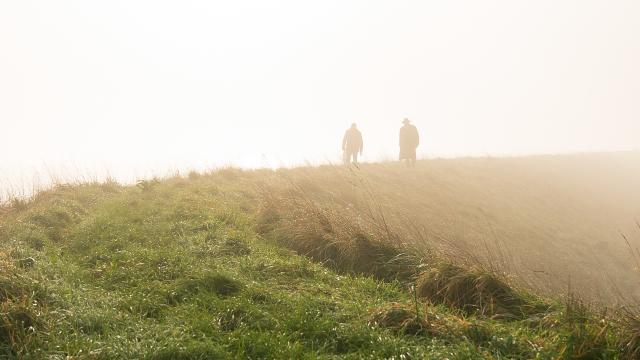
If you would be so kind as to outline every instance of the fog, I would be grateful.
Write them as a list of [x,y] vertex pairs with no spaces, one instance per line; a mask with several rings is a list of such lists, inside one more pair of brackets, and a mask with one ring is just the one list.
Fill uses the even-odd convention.
[[423,141],[418,153],[425,157],[484,156],[628,150],[640,148],[640,86],[640,3],[636,1],[392,1],[86,1],[20,1],[0,2],[0,178],[6,184],[20,184],[51,175],[102,177],[107,173],[124,180],[170,171],[232,165],[247,167],[273,167],[339,161],[342,134],[355,121],[364,136],[364,161],[374,161],[397,158],[397,131],[406,116],[419,128]]

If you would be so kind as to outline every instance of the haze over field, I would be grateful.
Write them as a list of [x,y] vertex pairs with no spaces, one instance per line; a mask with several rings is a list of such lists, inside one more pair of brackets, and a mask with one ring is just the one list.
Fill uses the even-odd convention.
[[639,3],[635,1],[464,1],[442,2],[404,1],[325,1],[314,3],[256,0],[225,2],[195,1],[63,1],[13,1],[0,3],[0,129],[0,179],[14,184],[28,182],[37,170],[44,179],[51,172],[103,176],[106,171],[123,180],[176,168],[200,168],[231,164],[248,167],[276,166],[339,160],[341,135],[351,122],[358,122],[365,138],[365,161],[397,157],[397,131],[404,116],[413,120],[424,136],[420,154],[432,156],[497,155],[625,150],[638,148],[640,80]]
[[147,359],[378,359],[640,359],[640,43],[639,0],[455,0],[451,1],[387,0],[314,1],[22,0],[0,2],[0,358]]
[[141,182],[136,186],[123,186],[113,181],[54,187],[27,200],[16,199],[0,207],[0,357],[10,359],[68,357],[83,359],[294,359],[315,358],[360,359],[638,359],[640,354],[640,315],[632,309],[640,295],[637,266],[640,253],[628,251],[616,230],[626,233],[634,250],[640,243],[640,229],[633,223],[640,210],[640,153],[619,154],[437,160],[418,161],[414,169],[390,162],[352,166],[299,167],[294,169],[244,171],[235,168]]

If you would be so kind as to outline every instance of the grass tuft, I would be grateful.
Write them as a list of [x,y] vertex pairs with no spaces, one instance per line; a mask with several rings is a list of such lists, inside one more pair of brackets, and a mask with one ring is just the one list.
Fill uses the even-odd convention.
[[633,359],[640,359],[640,315],[633,311],[627,309],[627,310],[622,311],[619,318],[623,329],[619,345],[623,350],[624,358]]
[[408,335],[425,335],[432,334],[433,332],[431,325],[412,310],[410,308],[397,303],[391,303],[391,304],[376,310],[370,319],[369,324],[389,329],[396,333]]
[[227,256],[245,256],[250,254],[251,250],[247,242],[239,238],[231,237],[232,238],[227,238],[221,242],[217,251],[218,255]]
[[437,304],[442,304],[462,311],[467,314],[472,314],[500,318],[522,319],[538,311],[543,311],[538,304],[534,304],[517,292],[504,282],[492,275],[483,271],[470,271],[455,265],[444,263],[432,268],[421,275],[418,280],[418,296]]
[[330,209],[324,209],[310,201],[294,197],[282,201],[266,200],[257,218],[256,230],[275,242],[336,270],[347,273],[373,276],[378,279],[391,280],[409,280],[415,273],[415,269],[420,263],[420,258],[409,248],[400,248],[369,232],[352,219],[345,217]]
[[26,200],[18,198],[13,198],[9,203],[9,208],[17,212],[25,211],[28,208],[29,204]]
[[0,302],[0,352],[3,345],[8,346],[12,353],[16,354],[28,343],[37,322],[37,314],[32,308],[28,298],[25,297],[19,300],[14,300],[10,299]]

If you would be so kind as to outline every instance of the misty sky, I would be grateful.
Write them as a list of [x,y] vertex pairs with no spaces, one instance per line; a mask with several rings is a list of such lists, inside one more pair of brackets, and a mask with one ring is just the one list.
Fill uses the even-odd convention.
[[245,166],[274,166],[339,160],[341,135],[353,121],[363,130],[366,161],[397,157],[397,132],[405,116],[418,126],[424,142],[418,152],[428,156],[495,155],[640,149],[640,1],[539,0],[533,1],[400,1],[347,0],[299,1],[192,1],[0,0],[0,177],[15,176],[45,166],[55,169],[63,167],[87,171],[110,169],[112,173],[138,173],[169,168],[199,168],[230,164]]

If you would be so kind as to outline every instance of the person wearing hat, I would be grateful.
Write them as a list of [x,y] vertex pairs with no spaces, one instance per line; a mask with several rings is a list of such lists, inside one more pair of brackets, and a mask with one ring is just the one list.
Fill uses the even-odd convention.
[[419,145],[419,135],[416,127],[411,124],[409,120],[405,118],[403,121],[403,125],[400,130],[399,137],[399,141],[400,151],[399,160],[401,161],[406,160],[407,166],[411,167],[415,166],[416,158],[416,150]]
[[343,139],[342,147],[344,158],[345,164],[350,164],[352,161],[354,165],[358,163],[358,154],[362,155],[363,149],[363,142],[361,132],[357,128],[357,126],[354,122],[346,132]]

